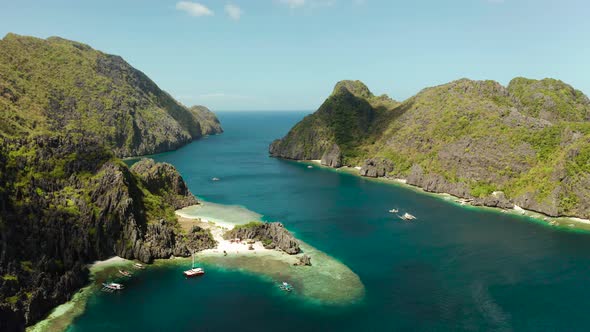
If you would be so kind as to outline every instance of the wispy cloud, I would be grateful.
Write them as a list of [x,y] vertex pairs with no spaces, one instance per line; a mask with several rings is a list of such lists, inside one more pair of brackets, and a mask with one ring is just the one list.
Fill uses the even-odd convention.
[[197,17],[206,16],[210,16],[214,15],[213,11],[211,10],[207,7],[201,4],[196,2],[186,1],[181,1],[176,4],[176,9],[182,11],[183,11],[192,16]]
[[302,7],[306,4],[306,0],[279,0],[279,2],[288,6],[291,8],[295,8]]
[[239,20],[241,17],[243,13],[243,12],[241,8],[233,4],[226,4],[224,8],[226,10],[225,11],[230,18],[234,20]]
[[307,8],[330,7],[336,4],[338,0],[274,0],[279,3],[287,6],[292,9]]

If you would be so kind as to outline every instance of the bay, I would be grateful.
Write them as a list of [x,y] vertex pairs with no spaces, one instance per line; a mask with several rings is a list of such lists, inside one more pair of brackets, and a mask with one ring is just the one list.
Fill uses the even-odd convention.
[[[226,133],[197,141],[179,150],[154,156],[155,160],[171,163],[181,172],[192,192],[206,201],[222,204],[237,205],[261,215],[264,220],[281,222],[299,238],[344,263],[358,275],[365,287],[364,297],[358,302],[340,306],[318,304],[279,292],[272,280],[249,273],[208,265],[206,278],[186,281],[180,274],[184,266],[165,264],[149,269],[137,276],[120,295],[98,293],[90,297],[85,312],[69,326],[69,331],[229,331],[311,331],[322,330],[335,331],[431,330],[442,331],[473,330],[589,330],[590,323],[586,318],[586,309],[590,304],[590,290],[586,287],[590,273],[590,238],[588,234],[564,231],[534,223],[526,218],[485,210],[459,207],[442,199],[404,188],[318,167],[308,168],[308,164],[268,158],[268,145],[273,139],[281,137],[307,113],[301,112],[219,112],[219,116]],[[392,208],[417,215],[415,222],[403,222],[387,211]]]

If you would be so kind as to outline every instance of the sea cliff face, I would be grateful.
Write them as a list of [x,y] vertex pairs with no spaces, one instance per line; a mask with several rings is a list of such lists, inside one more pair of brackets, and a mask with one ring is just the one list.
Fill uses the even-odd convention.
[[[558,80],[551,79],[535,80],[516,77],[506,88],[495,81],[476,81],[465,79],[425,89],[402,103],[375,96],[359,81],[346,81],[338,83],[332,94],[315,113],[306,117],[283,138],[273,142],[269,149],[271,156],[300,160],[319,159],[330,154],[322,164],[333,167],[346,166],[361,166],[360,174],[369,177],[390,177],[406,179],[408,184],[418,186],[429,192],[447,193],[472,200],[474,204],[498,207],[511,207],[515,205],[552,216],[572,216],[590,219],[590,100],[581,92]],[[341,164],[328,161],[342,159]]]
[[0,331],[18,331],[44,317],[50,309],[70,298],[88,280],[85,264],[117,255],[126,258],[149,262],[157,258],[167,258],[171,255],[188,256],[192,250],[200,250],[215,247],[215,242],[207,231],[195,228],[185,234],[181,232],[174,214],[174,209],[197,203],[173,166],[144,160],[134,166],[133,171],[95,141],[68,137],[38,137],[29,139],[3,140],[0,147],[0,289]]
[[55,37],[44,39],[7,34],[0,42],[0,115],[3,120],[0,126],[0,136],[16,138],[43,133],[59,132],[92,138],[112,151],[118,157],[139,156],[173,150],[205,135],[222,132],[219,122],[213,113],[202,107],[188,109],[162,90],[142,72],[132,67],[120,57],[103,53],[84,44]]

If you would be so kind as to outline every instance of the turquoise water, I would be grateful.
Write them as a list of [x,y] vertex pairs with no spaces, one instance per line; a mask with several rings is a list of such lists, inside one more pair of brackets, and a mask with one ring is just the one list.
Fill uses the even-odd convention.
[[[196,142],[177,151],[156,156],[157,160],[174,164],[186,179],[192,192],[208,201],[224,204],[238,204],[263,215],[265,220],[280,220],[301,239],[341,261],[357,273],[365,286],[365,296],[359,303],[343,306],[323,306],[280,293],[270,280],[246,273],[207,266],[208,274],[204,279],[186,280],[181,276],[182,266],[168,265],[147,270],[130,281],[125,292],[118,294],[97,294],[90,299],[86,312],[72,323],[70,331],[225,331],[229,330],[250,331],[376,331],[399,330],[453,331],[462,330],[590,330],[590,320],[586,319],[590,301],[590,235],[560,231],[527,221],[523,218],[489,211],[462,208],[437,198],[399,187],[319,168],[308,169],[305,164],[268,158],[267,147],[273,139],[283,136],[305,113],[246,113],[219,113],[226,133]],[[410,223],[399,221],[386,211],[395,207],[416,215],[418,220]]]

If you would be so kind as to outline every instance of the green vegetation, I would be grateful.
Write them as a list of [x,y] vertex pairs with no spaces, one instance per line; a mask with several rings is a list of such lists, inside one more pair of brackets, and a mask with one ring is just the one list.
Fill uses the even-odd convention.
[[251,221],[251,222],[244,224],[235,226],[234,229],[252,229],[257,228],[265,224],[263,222],[255,221]]
[[533,209],[553,215],[570,215],[590,217],[590,116],[590,101],[583,93],[560,81],[552,79],[536,80],[516,78],[506,88],[493,81],[475,81],[464,79],[427,89],[401,103],[375,96],[359,81],[345,81],[337,84],[333,93],[316,112],[299,123],[284,138],[273,143],[270,150],[274,156],[296,159],[319,159],[335,142],[341,148],[343,164],[351,166],[361,166],[367,158],[384,157],[393,162],[393,171],[388,175],[407,178],[415,166],[419,166],[420,176],[414,180],[417,184],[430,183],[430,190],[452,190],[457,187],[456,193],[464,193],[463,188],[467,188],[468,197],[485,198],[495,191],[503,191],[508,198]]
[[[143,155],[161,151],[164,146],[179,146],[201,136],[203,132],[217,132],[221,130],[214,115],[203,111],[190,111],[172,98],[141,72],[135,69],[119,57],[105,54],[83,44],[54,37],[46,40],[9,34],[0,41],[0,117],[4,120],[0,124],[0,135],[11,138],[49,134],[57,132],[77,137],[92,138],[112,149],[117,156]],[[56,168],[54,176],[59,177],[62,169]]]
[[1,277],[6,281],[18,281],[18,277],[14,275],[6,274]]

